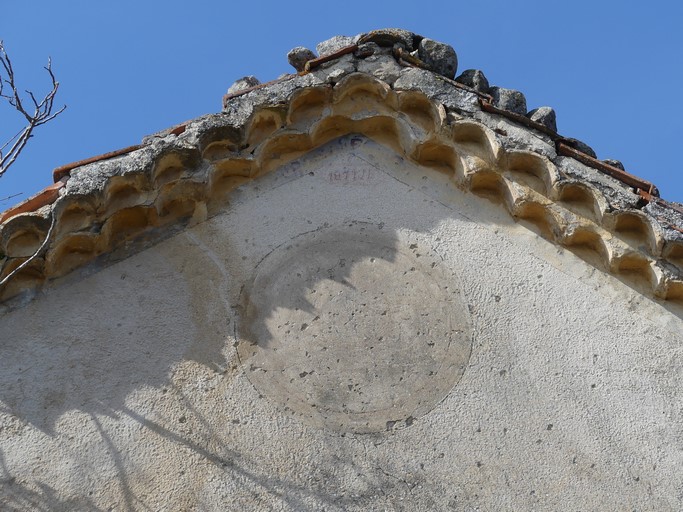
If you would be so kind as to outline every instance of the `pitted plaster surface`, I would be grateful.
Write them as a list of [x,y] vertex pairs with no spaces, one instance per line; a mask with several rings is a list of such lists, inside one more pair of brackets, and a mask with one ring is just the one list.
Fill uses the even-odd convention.
[[[234,192],[226,212],[94,274],[55,287],[31,303],[0,318],[0,502],[6,510],[526,510],[679,510],[683,500],[681,391],[683,387],[681,311],[669,310],[511,221],[502,207],[454,187],[445,175],[413,166],[391,151],[359,137],[345,137]],[[288,345],[281,360],[264,359],[275,378],[255,377],[243,353],[252,338],[261,349],[299,341],[317,349],[312,337],[274,336],[282,320],[307,323],[297,305],[307,303],[327,314],[355,314],[339,335],[348,339],[355,331],[413,337],[373,353],[355,338],[346,352],[334,340],[341,366],[322,375],[308,374],[286,394],[299,397],[299,405],[326,403],[320,389],[347,374],[371,390],[379,409],[410,403],[395,419],[403,421],[363,430],[339,404],[363,405],[343,393],[333,396],[335,426],[320,415],[289,411],[275,390],[287,391],[288,359],[298,363],[308,348]],[[396,297],[383,303],[399,325],[375,323],[379,302],[358,313],[359,302],[368,297],[362,286]],[[439,317],[423,339],[435,342],[434,357],[421,344],[413,316],[428,312]],[[324,245],[317,254],[325,263],[343,255],[349,270],[325,269],[302,259],[316,241]],[[426,392],[413,372],[441,364]],[[362,379],[362,370],[379,366],[387,380]],[[347,290],[347,299],[317,300],[313,290],[329,294]],[[296,240],[307,242],[289,250],[300,259],[279,254]],[[383,266],[376,275],[367,267],[373,257]],[[288,292],[272,296],[254,284]],[[402,285],[403,272],[415,266],[414,274]],[[256,297],[253,310],[245,297]]]

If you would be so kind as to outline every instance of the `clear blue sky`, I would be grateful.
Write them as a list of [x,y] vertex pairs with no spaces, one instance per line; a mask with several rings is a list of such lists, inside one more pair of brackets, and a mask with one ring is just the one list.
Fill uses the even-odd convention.
[[[49,84],[42,67],[50,55],[61,86],[57,102],[68,104],[68,109],[49,125],[39,128],[24,154],[0,181],[0,198],[20,192],[24,195],[0,203],[1,211],[50,184],[53,167],[138,143],[143,136],[203,114],[220,111],[222,95],[235,79],[252,73],[264,82],[292,70],[285,59],[289,48],[300,45],[314,49],[317,42],[339,34],[351,35],[377,28],[400,27],[452,44],[459,56],[459,72],[468,68],[482,68],[491,83],[525,92],[529,109],[546,104],[557,109],[559,133],[583,140],[595,149],[599,158],[622,159],[628,171],[656,183],[665,199],[683,202],[683,171],[679,156],[683,106],[680,98],[683,73],[683,3],[674,1],[624,2],[475,1],[377,2],[366,1],[322,2],[139,1],[122,0],[111,2],[38,0],[29,2],[5,2],[0,13],[0,35],[14,63],[20,85],[42,94]],[[0,140],[4,141],[20,127],[18,116],[4,107],[0,111]]]

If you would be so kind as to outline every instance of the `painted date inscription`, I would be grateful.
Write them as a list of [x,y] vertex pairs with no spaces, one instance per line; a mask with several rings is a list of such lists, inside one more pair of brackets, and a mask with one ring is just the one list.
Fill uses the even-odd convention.
[[327,178],[331,184],[340,185],[368,185],[376,183],[378,177],[377,175],[378,171],[374,169],[366,167],[367,168],[353,168],[330,171],[327,175]]

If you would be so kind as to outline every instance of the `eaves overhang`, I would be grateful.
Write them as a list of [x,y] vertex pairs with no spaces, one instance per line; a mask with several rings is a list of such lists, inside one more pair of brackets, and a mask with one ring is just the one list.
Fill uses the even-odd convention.
[[528,225],[547,240],[573,252],[607,272],[627,281],[647,281],[647,294],[666,301],[683,301],[683,209],[659,198],[657,188],[611,162],[600,161],[579,143],[524,115],[504,108],[492,95],[437,73],[390,36],[378,31],[306,63],[302,71],[265,84],[255,85],[226,95],[222,113],[206,115],[145,138],[142,144],[55,169],[55,184],[28,201],[0,215],[0,301],[27,294],[94,261],[160,239],[173,230],[203,221],[223,210],[233,189],[346,134],[362,134],[418,164],[447,174],[457,187],[502,204],[513,218]]

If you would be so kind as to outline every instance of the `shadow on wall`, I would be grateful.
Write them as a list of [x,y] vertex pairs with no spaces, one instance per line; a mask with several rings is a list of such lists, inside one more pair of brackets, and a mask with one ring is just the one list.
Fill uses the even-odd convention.
[[[137,422],[139,426],[157,434],[171,445],[188,450],[213,468],[213,473],[238,482],[262,496],[249,496],[254,500],[246,503],[244,507],[255,506],[268,509],[275,503],[286,505],[289,510],[318,510],[322,507],[333,507],[329,510],[347,510],[353,507],[363,509],[377,504],[378,497],[386,499],[388,503],[399,503],[410,497],[412,488],[425,483],[419,476],[403,474],[387,482],[387,472],[377,460],[373,471],[357,463],[353,454],[336,450],[320,454],[318,479],[306,485],[299,484],[292,478],[280,478],[273,473],[249,469],[240,463],[240,455],[224,448],[214,451],[159,423],[151,420],[129,409],[125,409],[119,413]],[[115,444],[102,427],[96,416],[91,416],[103,436],[101,440],[110,450],[116,466],[117,476],[113,483],[119,490],[118,499],[110,497],[106,506],[99,506],[94,498],[81,494],[74,497],[64,497],[64,490],[56,488],[43,481],[33,480],[29,483],[20,477],[15,477],[5,463],[2,450],[0,450],[0,503],[3,511],[12,512],[34,511],[38,512],[105,511],[116,505],[127,511],[154,510],[154,506],[147,498],[148,491],[142,491],[131,482],[133,477],[123,463],[124,453]],[[364,490],[349,496],[337,492],[345,486],[339,477],[340,473],[356,475],[363,481],[358,485]],[[217,432],[208,429],[199,433],[205,439],[220,437]],[[203,417],[194,409],[191,414],[205,425],[209,424],[208,418]],[[237,504],[231,500],[222,500],[223,505],[232,507]],[[95,486],[87,495],[99,494]],[[194,494],[195,490],[191,488],[189,494]]]
[[[116,411],[124,410],[126,397],[132,392],[143,387],[167,388],[173,365],[190,359],[218,372],[235,363],[226,361],[227,343],[234,330],[232,315],[221,302],[212,299],[223,291],[217,288],[224,283],[212,282],[204,273],[203,260],[182,263],[181,274],[194,274],[194,298],[188,302],[184,280],[177,277],[163,279],[163,288],[155,288],[154,280],[163,276],[154,270],[154,254],[140,254],[144,262],[117,274],[113,269],[93,275],[82,281],[51,290],[50,304],[60,305],[47,310],[45,297],[36,300],[2,319],[0,353],[0,413],[14,415],[51,436],[60,417],[67,411],[78,410],[91,415],[116,416]],[[278,310],[301,309],[313,313],[305,295],[316,282],[301,282],[301,286],[290,286],[297,281],[289,281],[286,296],[272,297],[268,305],[273,311],[261,311],[259,318],[271,316]],[[384,230],[381,244],[359,244],[356,249],[367,249],[367,253],[355,255],[358,260],[391,257],[390,246],[396,243],[396,237]],[[329,279],[342,286],[349,286],[347,280],[353,267],[351,260],[347,265],[322,270],[321,279]],[[268,329],[260,331],[259,343],[269,344]],[[74,301],[74,296],[88,298]]]
[[[268,509],[274,501],[284,503],[291,510],[312,510],[321,506],[343,511],[352,506],[371,505],[377,495],[384,493],[408,497],[409,487],[398,480],[394,489],[385,482],[383,473],[378,469],[370,474],[357,465],[353,458],[339,453],[322,455],[330,464],[350,466],[343,472],[364,475],[366,492],[352,496],[339,496],[334,492],[344,486],[337,473],[330,473],[309,486],[287,477],[260,470],[258,461],[246,460],[238,447],[230,448],[229,425],[217,432],[215,419],[207,418],[193,404],[197,397],[187,397],[169,381],[171,368],[193,354],[216,375],[226,379],[225,332],[217,332],[214,339],[191,340],[186,337],[185,315],[178,311],[174,294],[183,290],[168,290],[166,295],[139,287],[143,276],[127,275],[116,289],[102,288],[97,275],[74,285],[72,292],[88,293],[88,289],[108,289],[106,295],[92,295],[86,307],[65,300],[58,312],[53,311],[55,324],[49,340],[42,339],[30,320],[41,300],[11,315],[11,329],[20,334],[0,345],[0,411],[14,415],[49,435],[59,444],[64,435],[77,435],[73,448],[78,449],[78,436],[87,434],[89,442],[104,447],[115,470],[109,497],[115,496],[122,510],[153,510],[154,506],[138,481],[127,453],[136,443],[122,442],[111,422],[124,421],[131,432],[139,430],[129,425],[136,424],[149,435],[156,435],[170,451],[188,452],[212,467],[211,472],[242,483],[262,495],[257,506]],[[75,491],[67,491],[62,485],[16,473],[0,459],[0,508],[8,511],[39,510],[109,510],[86,492],[90,485],[96,497],[101,494],[101,479],[95,478],[96,484],[76,484]],[[144,387],[153,387],[183,398],[183,420],[200,426],[190,434],[177,428],[177,420],[161,419],[155,412],[140,413],[125,404],[130,394]],[[85,413],[96,431],[64,422],[65,413],[75,410]],[[116,304],[136,301],[126,316],[118,314]],[[91,466],[88,449],[84,449],[75,465]],[[345,277],[342,271],[334,276],[342,283]],[[287,304],[299,303],[295,297],[287,297]],[[150,326],[149,314],[158,320]]]
[[[297,237],[269,253],[257,266],[255,278],[242,289],[239,307],[241,320],[235,335],[248,343],[268,348],[278,339],[297,338],[297,330],[304,336],[310,336],[309,330],[315,329],[315,322],[328,320],[327,325],[331,331],[334,320],[320,317],[340,315],[340,310],[345,309],[352,295],[355,299],[362,292],[358,287],[376,289],[376,293],[370,295],[366,292],[368,303],[386,302],[385,293],[379,286],[391,286],[390,279],[398,280],[399,276],[380,272],[389,268],[401,273],[405,270],[394,268],[399,241],[395,233],[378,225],[365,222],[350,221],[346,226],[340,226],[330,229],[320,228]],[[365,276],[374,279],[361,283],[353,283],[350,279],[353,271],[365,263],[372,263],[375,276]],[[373,304],[362,303],[348,313],[360,314],[367,311]],[[307,319],[311,324],[302,321],[294,325],[293,318],[297,316]],[[347,319],[339,318],[340,322]]]
[[[184,359],[186,349],[192,342],[193,331],[185,325],[187,313],[180,312],[177,298],[184,292],[180,283],[173,290],[174,281],[166,279],[170,289],[158,290],[149,285],[147,262],[117,275],[111,270],[93,275],[82,281],[52,290],[49,304],[56,305],[47,310],[44,297],[2,319],[2,330],[13,335],[3,339],[0,349],[0,398],[3,408],[51,435],[56,422],[65,411],[80,410],[92,415],[109,415],[123,407],[127,394],[143,386],[162,387],[167,383],[169,370],[173,363]],[[221,362],[221,354],[212,355],[217,362]],[[39,316],[41,321],[33,321],[34,316]]]
[[[191,260],[175,255],[172,249],[158,247],[154,250],[135,255],[136,265],[112,266],[104,272],[95,273],[82,280],[49,290],[50,297],[39,297],[24,307],[5,316],[0,324],[2,339],[0,346],[0,406],[49,433],[60,414],[67,410],[77,409],[96,414],[108,414],[112,410],[120,410],[127,393],[144,385],[161,387],[166,383],[169,369],[174,362],[191,359],[216,368],[225,367],[224,344],[233,327],[225,310],[234,304],[216,304],[224,299],[222,287],[233,283],[215,282],[216,275],[210,273],[212,262],[199,259]],[[359,258],[392,257],[386,249],[396,244],[396,236],[386,229],[375,234],[382,237],[382,244],[365,243],[357,246]],[[300,287],[290,289],[286,296],[272,297],[272,308],[294,308],[305,302],[304,290],[313,283],[302,282]],[[216,311],[202,309],[188,310],[186,283],[196,282],[193,292],[206,298],[201,304],[215,303]],[[353,268],[350,261],[348,267],[338,266],[332,276],[323,272],[319,278],[333,278],[343,283]],[[225,259],[241,259],[241,254],[223,255]],[[193,324],[203,325],[200,334]],[[283,216],[279,221],[284,225],[288,220]]]
[[[320,453],[315,469],[317,478],[301,483],[291,475],[279,476],[273,471],[264,470],[260,461],[242,461],[243,455],[223,446],[214,451],[164,426],[127,409],[121,412],[176,446],[186,448],[214,467],[215,471],[249,490],[244,493],[254,500],[241,504],[231,500],[240,500],[235,494],[229,497],[232,508],[245,510],[249,508],[268,509],[280,503],[286,505],[288,510],[318,510],[322,507],[335,507],[331,510],[348,510],[350,506],[363,508],[373,506],[378,496],[392,496],[391,500],[400,501],[409,497],[411,488],[418,484],[419,478],[410,483],[400,479],[388,484],[380,461],[376,461],[374,472],[362,466],[355,455],[338,448]],[[345,487],[340,477],[343,473],[361,477],[363,491],[352,496],[338,492]],[[202,438],[207,439],[221,438],[221,434],[210,428],[210,419],[193,409],[191,413],[203,427]],[[126,489],[128,510],[137,510],[136,503],[142,503],[130,489]],[[120,480],[126,479],[122,472]],[[260,496],[254,495],[253,491],[257,491]],[[405,479],[411,476],[403,475]]]
[[75,498],[61,498],[61,492],[43,481],[33,481],[32,485],[28,485],[21,479],[15,477],[6,465],[3,453],[0,449],[0,504],[4,512],[23,512],[27,511],[44,512],[68,512],[76,510],[87,512],[102,510],[97,507],[92,499],[83,496]]
[[[112,423],[136,424],[149,435],[155,434],[166,443],[192,453],[210,465],[263,490],[299,511],[314,503],[342,508],[384,494],[407,495],[410,486],[398,479],[394,491],[387,486],[385,474],[379,469],[362,477],[365,491],[352,498],[333,494],[344,483],[330,484],[339,472],[325,476],[310,486],[260,472],[258,462],[245,460],[241,448],[233,447],[213,421],[193,405],[195,397],[189,397],[172,382],[173,368],[191,360],[199,363],[219,379],[228,380],[240,372],[226,342],[236,332],[231,307],[239,310],[241,299],[247,325],[239,331],[248,343],[269,347],[275,331],[263,330],[259,322],[276,318],[283,311],[301,311],[312,317],[334,314],[335,307],[344,305],[343,290],[358,292],[363,283],[351,278],[358,263],[381,262],[385,270],[396,262],[396,255],[409,253],[416,258],[431,250],[433,262],[440,260],[435,247],[421,247],[401,241],[395,231],[380,224],[351,221],[347,224],[322,227],[322,237],[296,241],[291,248],[294,260],[308,253],[318,253],[302,266],[309,274],[279,284],[262,282],[279,293],[261,298],[256,311],[249,292],[240,295],[241,282],[228,283],[211,262],[174,253],[189,237],[139,254],[125,263],[60,287],[2,318],[0,352],[0,417],[16,417],[51,437],[38,436],[46,446],[67,445],[76,452],[83,441],[105,448],[116,477],[120,504],[129,511],[147,507],[126,454],[135,441],[122,442]],[[3,462],[0,484],[2,507],[9,508],[97,510],[96,503],[89,496],[65,497],[64,490],[14,472],[12,464]],[[126,402],[131,394],[150,388],[181,398],[184,417],[198,426],[190,435],[178,427],[177,421],[159,415],[155,400]],[[412,220],[399,227],[418,233],[428,232],[440,219],[408,214],[402,217]],[[348,473],[362,474],[353,456],[329,452],[330,465],[348,464]],[[412,269],[403,267],[396,276],[378,273],[375,279],[396,279],[394,287],[406,287],[401,280]],[[416,202],[383,207],[388,211],[423,208],[421,194]],[[352,230],[351,245],[340,244],[334,230]],[[88,450],[83,451],[79,464],[90,464]],[[254,272],[252,261],[244,262],[246,276]],[[223,256],[242,263],[240,253]],[[61,439],[65,432],[85,438]],[[313,301],[316,291],[331,293]],[[278,279],[275,268],[264,279]],[[12,446],[14,441],[7,437],[0,445]],[[373,315],[384,313],[365,304]],[[303,197],[302,201],[319,201],[320,197]],[[345,255],[332,254],[337,248],[348,251]],[[344,202],[343,187],[335,201]],[[332,325],[336,319],[329,317],[326,325]],[[72,410],[83,414],[65,416]],[[351,306],[345,313],[356,314]],[[316,471],[324,471],[324,463]]]

